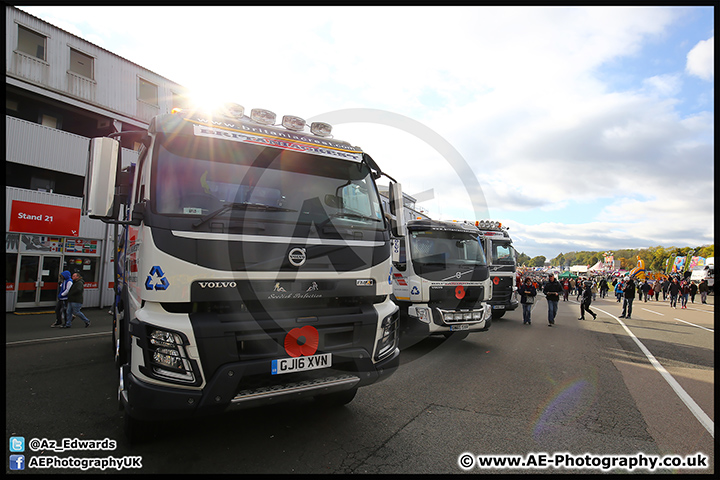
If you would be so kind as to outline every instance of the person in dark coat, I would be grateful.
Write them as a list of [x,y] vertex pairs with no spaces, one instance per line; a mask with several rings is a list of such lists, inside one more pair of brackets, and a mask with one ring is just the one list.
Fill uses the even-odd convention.
[[631,318],[632,308],[632,304],[634,300],[636,291],[635,282],[631,278],[627,278],[624,285],[623,292],[623,298],[624,296],[622,315],[618,318]]
[[709,287],[708,283],[706,279],[703,279],[700,283],[698,290],[700,292],[701,296],[701,303],[703,304],[707,304],[707,296],[709,292]]
[[641,287],[644,300],[644,302],[647,302],[648,297],[650,290],[651,292],[651,287],[648,281],[646,280],[642,285]]
[[680,285],[681,304],[681,308],[686,310],[687,306],[688,296],[689,296],[690,290],[688,283],[688,281],[684,280],[683,280]]
[[698,291],[698,285],[694,282],[691,281],[689,285],[689,290],[691,302],[694,304],[694,299]]
[[669,285],[668,290],[670,297],[670,304],[672,308],[677,308],[677,304],[678,296],[680,292],[680,285],[678,281],[677,277],[673,277],[672,281]]
[[557,314],[559,298],[563,289],[559,282],[555,279],[554,274],[551,273],[547,282],[543,289],[543,292],[546,296],[548,304],[548,326],[552,327],[555,322],[555,318]]
[[520,303],[522,304],[523,312],[523,324],[531,325],[531,313],[537,291],[533,284],[531,279],[527,277],[523,285],[519,289],[520,297]]
[[84,282],[79,273],[74,273],[72,276],[73,284],[68,294],[68,306],[66,316],[66,322],[63,328],[71,328],[73,315],[82,319],[86,327],[90,327],[90,320],[81,311],[83,302]]
[[587,282],[583,291],[580,306],[580,310],[581,316],[578,320],[584,320],[584,312],[586,311],[593,317],[593,321],[598,316],[593,312],[589,308],[592,301],[592,291],[591,287],[590,282]]

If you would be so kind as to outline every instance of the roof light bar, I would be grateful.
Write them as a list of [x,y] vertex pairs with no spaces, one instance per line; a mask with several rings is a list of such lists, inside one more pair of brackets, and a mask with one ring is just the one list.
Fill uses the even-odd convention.
[[318,136],[327,137],[331,136],[332,126],[329,124],[322,122],[313,122],[310,127],[311,133]]
[[230,117],[239,119],[244,116],[244,107],[238,104],[234,103],[226,103],[223,108],[224,112]]
[[276,115],[275,113],[265,109],[251,109],[251,119],[255,122],[264,125],[274,125],[276,120]]
[[293,131],[303,131],[306,125],[306,121],[300,117],[289,115],[284,115],[282,121],[282,126],[286,128]]
[[502,223],[498,221],[485,220],[481,220],[477,222],[476,221],[476,225],[480,228],[491,229],[502,229]]

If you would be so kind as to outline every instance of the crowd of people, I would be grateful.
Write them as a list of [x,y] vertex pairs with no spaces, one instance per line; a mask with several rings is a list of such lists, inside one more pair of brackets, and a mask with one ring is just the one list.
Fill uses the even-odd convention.
[[672,308],[676,308],[679,301],[681,309],[687,308],[688,300],[693,304],[699,292],[701,304],[707,304],[707,296],[710,289],[706,279],[698,283],[678,276],[672,276],[659,280],[643,280],[627,277],[622,278],[597,276],[593,278],[569,278],[558,280],[551,272],[546,278],[539,275],[518,277],[517,290],[523,310],[523,324],[530,325],[532,308],[538,291],[544,293],[548,303],[548,326],[553,327],[560,297],[567,302],[572,294],[580,304],[580,320],[585,320],[586,311],[594,320],[597,316],[589,307],[599,294],[601,298],[606,298],[612,289],[618,303],[622,303],[622,313],[619,318],[631,318],[633,303],[636,297],[641,301],[659,301],[662,294],[662,301],[669,301]]

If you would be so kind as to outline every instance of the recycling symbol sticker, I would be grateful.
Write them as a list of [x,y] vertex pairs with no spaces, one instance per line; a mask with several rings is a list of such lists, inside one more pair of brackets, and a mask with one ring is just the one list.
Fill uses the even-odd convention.
[[419,295],[420,293],[420,292],[417,286],[414,286],[411,291],[411,294],[414,295]]
[[153,266],[146,280],[145,285],[146,290],[166,290],[169,286],[169,282],[164,276],[162,269],[158,266]]

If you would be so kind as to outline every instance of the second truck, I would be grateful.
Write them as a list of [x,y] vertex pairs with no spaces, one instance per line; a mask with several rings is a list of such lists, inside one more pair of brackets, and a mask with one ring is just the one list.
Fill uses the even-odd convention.
[[487,331],[492,321],[490,305],[486,302],[492,297],[492,286],[480,232],[474,224],[421,219],[406,222],[406,236],[393,239],[393,267],[392,278],[394,299],[400,307],[401,337],[405,346],[428,335],[440,335],[464,338],[471,332]]

